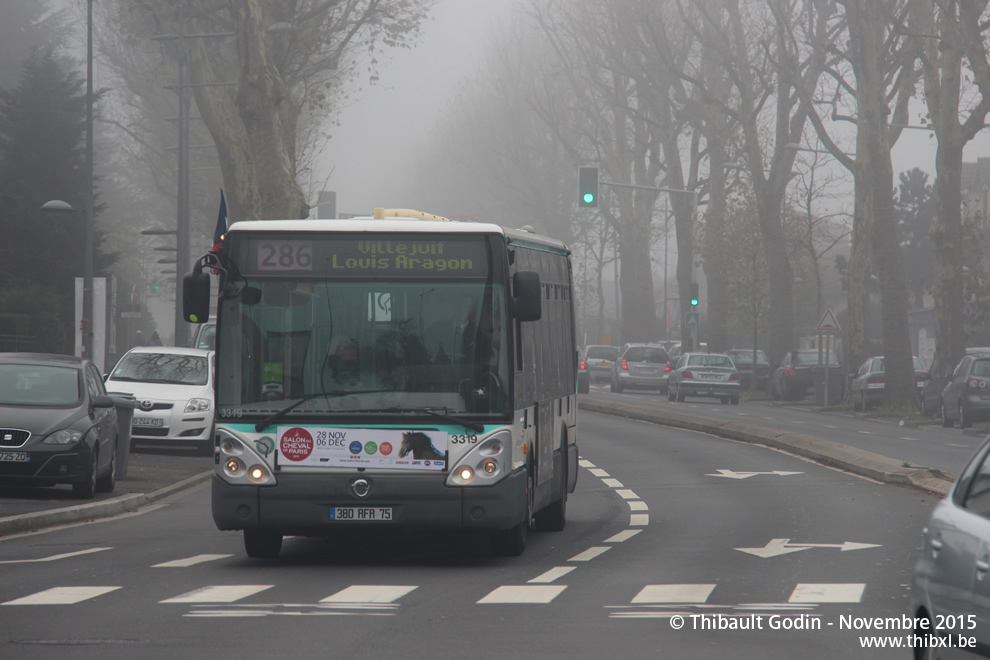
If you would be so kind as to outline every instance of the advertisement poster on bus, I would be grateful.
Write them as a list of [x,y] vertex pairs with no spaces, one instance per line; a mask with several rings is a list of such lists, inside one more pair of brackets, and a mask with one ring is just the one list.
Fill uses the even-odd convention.
[[409,469],[445,471],[447,466],[448,435],[439,431],[338,428],[290,426],[279,426],[277,434],[279,464],[285,466],[326,467],[357,467],[387,469]]

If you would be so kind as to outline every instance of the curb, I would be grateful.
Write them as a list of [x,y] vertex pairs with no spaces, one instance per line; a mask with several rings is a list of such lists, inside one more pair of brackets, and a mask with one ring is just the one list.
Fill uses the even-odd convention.
[[624,417],[671,427],[708,433],[720,437],[776,448],[814,460],[824,465],[838,468],[885,483],[908,486],[944,497],[948,494],[956,476],[926,467],[906,466],[892,458],[807,435],[768,429],[733,421],[721,422],[679,413],[660,411],[622,403],[605,404],[587,400],[579,400],[579,410]]
[[99,502],[73,506],[0,518],[0,537],[76,522],[113,516],[124,512],[135,511],[143,506],[208,480],[215,471],[209,470],[156,490],[148,494],[140,493],[130,494]]

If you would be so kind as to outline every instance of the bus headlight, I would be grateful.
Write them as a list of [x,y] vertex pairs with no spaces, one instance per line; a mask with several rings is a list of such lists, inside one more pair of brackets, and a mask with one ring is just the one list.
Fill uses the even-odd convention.
[[276,485],[277,481],[271,468],[258,453],[248,443],[235,436],[228,431],[222,429],[217,432],[220,437],[219,446],[219,457],[216,471],[218,476],[227,483],[233,485],[247,485],[270,486]]
[[446,480],[446,486],[489,486],[499,481],[506,476],[507,472],[503,467],[511,465],[511,432],[507,430],[501,430],[494,433],[469,451],[456,465]]

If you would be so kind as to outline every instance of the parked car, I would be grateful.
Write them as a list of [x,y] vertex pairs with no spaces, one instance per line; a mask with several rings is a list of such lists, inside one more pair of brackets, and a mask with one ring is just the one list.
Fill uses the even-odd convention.
[[624,346],[612,367],[610,389],[614,392],[621,392],[626,388],[644,388],[653,389],[663,393],[667,391],[667,376],[669,371],[668,356],[667,351],[660,345],[641,343],[632,343]]
[[[926,379],[920,393],[920,402],[922,414],[928,416],[935,416],[941,412],[941,395],[949,379],[944,378],[938,378],[939,368],[937,353],[927,371]],[[965,349],[966,354],[972,354],[984,352],[990,352],[990,347],[971,347]]]
[[[786,353],[780,363],[771,373],[769,383],[769,391],[774,400],[802,399],[814,393],[814,383],[813,376],[814,368],[819,365],[819,348],[793,350]],[[834,353],[830,351],[827,365],[829,369],[840,369],[841,365]]]
[[[954,641],[961,635],[976,640],[976,648],[969,648],[975,655],[985,655],[990,646],[990,584],[987,578],[990,547],[990,438],[987,438],[961,472],[949,493],[935,508],[922,534],[922,544],[912,579],[911,616],[916,620],[927,621],[927,630],[917,624],[913,632],[924,640],[930,635],[940,638],[931,647],[944,642],[950,633]],[[934,655],[927,654],[925,649],[916,649],[915,658],[936,658],[958,657],[947,648]]]
[[[608,381],[611,375],[612,367],[619,354],[619,348],[607,345],[590,345],[585,348],[580,361],[578,375],[580,392],[588,393],[590,383],[600,381]],[[582,378],[585,383],[582,387]]]
[[[883,405],[885,390],[884,356],[875,356],[865,360],[857,372],[850,374],[850,392],[854,411],[867,410],[876,405]],[[912,356],[917,386],[920,390],[924,385],[928,372],[920,358]]]
[[969,354],[964,356],[954,370],[941,395],[941,418],[943,427],[950,427],[957,422],[960,428],[968,428],[973,422],[990,420],[990,352]]
[[205,323],[197,325],[195,335],[190,347],[208,350],[215,350],[216,338],[216,321],[209,321]]
[[[730,349],[725,352],[729,355],[740,374],[740,388],[749,389],[753,380],[753,349]],[[757,350],[754,389],[765,391],[769,380],[770,370],[769,362],[763,350]]]
[[131,394],[138,400],[138,406],[133,413],[131,436],[132,444],[194,445],[205,455],[213,452],[214,400],[214,352],[202,349],[178,347],[136,347],[125,353],[106,379],[107,389]]
[[113,399],[108,395],[98,371],[91,362],[72,356],[31,353],[0,353],[0,482],[6,485],[29,486],[52,486],[70,483],[74,494],[83,499],[91,499],[96,492],[112,492],[115,487],[118,432],[116,411]]
[[741,377],[729,355],[716,353],[693,353],[689,352],[681,355],[671,372],[668,383],[668,400],[682,402],[688,397],[710,397],[719,398],[723,404],[738,404]]

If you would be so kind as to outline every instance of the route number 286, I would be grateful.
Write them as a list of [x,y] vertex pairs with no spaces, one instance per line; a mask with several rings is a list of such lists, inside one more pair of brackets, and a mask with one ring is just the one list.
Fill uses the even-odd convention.
[[258,271],[285,271],[312,270],[313,262],[312,244],[308,241],[266,241],[258,244]]

